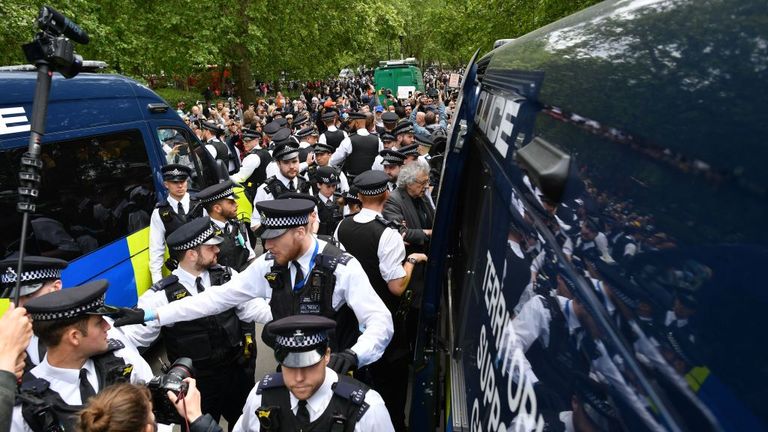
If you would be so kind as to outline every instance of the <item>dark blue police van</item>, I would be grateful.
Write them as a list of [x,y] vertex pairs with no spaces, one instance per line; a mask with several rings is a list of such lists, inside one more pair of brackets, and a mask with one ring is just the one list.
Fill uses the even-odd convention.
[[768,170],[764,167],[768,158],[768,2],[737,0],[626,0],[605,2],[512,41],[468,64],[442,172],[417,355],[411,419],[412,430],[495,431],[592,431],[596,430],[759,431],[767,427],[768,350],[764,331],[768,326],[768,298],[764,272],[768,264]]
[[[135,305],[138,297],[151,285],[148,263],[148,235],[149,217],[157,201],[166,195],[159,168],[169,162],[186,164],[194,169],[190,190],[198,190],[217,181],[220,176],[217,166],[186,124],[157,94],[134,80],[119,75],[96,73],[81,73],[71,80],[54,73],[50,94],[45,134],[42,141],[42,182],[36,212],[32,218],[26,253],[68,259],[71,265],[63,272],[64,286],[75,286],[94,279],[106,278],[111,280],[106,302],[127,306]],[[0,257],[18,250],[22,214],[16,212],[18,178],[21,156],[27,151],[36,75],[32,70],[0,71],[0,232]],[[164,147],[181,146],[179,153],[169,157]]]

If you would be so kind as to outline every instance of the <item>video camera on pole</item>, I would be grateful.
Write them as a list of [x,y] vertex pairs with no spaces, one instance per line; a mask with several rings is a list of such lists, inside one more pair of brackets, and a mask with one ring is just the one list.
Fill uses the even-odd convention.
[[[72,41],[87,45],[89,37],[79,26],[49,6],[42,6],[35,24],[40,29],[33,41],[22,46],[26,59],[37,67],[37,79],[34,98],[28,151],[21,157],[20,184],[18,189],[19,199],[17,210],[23,214],[17,269],[17,274],[22,274],[29,219],[29,214],[36,211],[35,200],[39,194],[39,187],[41,180],[40,171],[42,167],[40,144],[44,133],[51,82],[53,72],[59,72],[66,78],[72,78],[80,72],[83,62],[82,57],[75,53]],[[18,278],[13,301],[17,306],[20,290],[21,278]],[[10,293],[4,292],[2,297],[8,297]]]

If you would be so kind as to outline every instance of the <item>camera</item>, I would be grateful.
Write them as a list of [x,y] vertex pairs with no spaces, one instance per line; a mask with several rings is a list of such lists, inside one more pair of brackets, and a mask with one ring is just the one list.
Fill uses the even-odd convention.
[[57,71],[67,78],[72,78],[80,72],[83,62],[82,57],[75,52],[73,42],[84,44],[89,43],[89,37],[79,26],[49,6],[42,6],[37,19],[37,25],[40,30],[33,41],[22,46],[23,50],[28,61],[35,66],[39,62],[45,62],[49,64],[52,70]]
[[194,367],[191,359],[186,357],[180,357],[173,364],[164,369],[164,374],[153,377],[147,385],[152,397],[153,412],[158,423],[169,424],[173,423],[178,424],[183,424],[185,420],[178,414],[174,405],[167,397],[167,391],[171,391],[178,396],[186,393],[188,387],[187,383],[182,381],[186,378],[194,376]]

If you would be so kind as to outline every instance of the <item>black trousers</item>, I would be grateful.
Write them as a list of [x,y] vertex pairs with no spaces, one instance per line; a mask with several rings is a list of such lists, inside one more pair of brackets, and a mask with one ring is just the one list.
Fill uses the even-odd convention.
[[391,419],[395,431],[405,431],[405,412],[406,406],[409,375],[409,356],[405,355],[397,359],[388,361],[383,358],[376,362],[368,366],[370,385],[375,390],[382,396]]
[[198,371],[197,386],[201,393],[203,414],[208,413],[218,422],[221,416],[227,419],[230,431],[241,415],[249,393],[254,385],[254,377],[253,372],[246,372],[246,368],[236,365],[226,365],[218,369]]

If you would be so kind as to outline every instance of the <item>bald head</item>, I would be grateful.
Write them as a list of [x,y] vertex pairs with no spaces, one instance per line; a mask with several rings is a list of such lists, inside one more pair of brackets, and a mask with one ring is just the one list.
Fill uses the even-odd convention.
[[417,112],[416,117],[416,123],[421,126],[425,126],[425,114],[422,112]]

